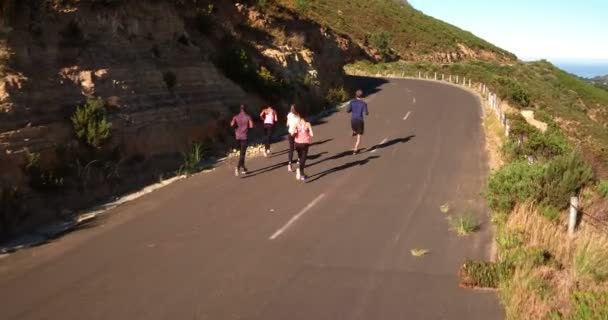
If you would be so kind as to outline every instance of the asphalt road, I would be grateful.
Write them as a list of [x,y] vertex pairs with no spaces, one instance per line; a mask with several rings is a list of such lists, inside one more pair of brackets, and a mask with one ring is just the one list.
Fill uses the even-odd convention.
[[[248,166],[252,173],[244,178],[235,178],[230,167],[222,164],[216,171],[178,182],[116,209],[89,229],[72,233],[51,244],[18,253],[0,260],[0,319],[148,319],[301,319],[305,320],[370,319],[502,319],[503,313],[493,292],[462,289],[458,288],[457,269],[466,258],[484,258],[490,254],[491,230],[480,194],[487,172],[479,102],[472,94],[454,87],[425,81],[401,80],[358,79],[367,89],[370,112],[362,145],[367,151],[354,155],[346,153],[353,147],[348,114],[341,112],[324,119],[315,128],[315,142],[307,170],[309,183],[298,182],[286,169],[286,142],[274,144],[275,156],[249,161]],[[446,215],[438,208],[447,202],[451,214],[472,212],[482,221],[481,230],[468,237],[459,237],[449,230]],[[431,250],[425,257],[413,257],[409,251],[415,248]]]

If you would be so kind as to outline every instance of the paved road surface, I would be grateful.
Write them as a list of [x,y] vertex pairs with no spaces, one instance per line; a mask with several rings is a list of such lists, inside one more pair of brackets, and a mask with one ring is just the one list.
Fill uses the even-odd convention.
[[[479,105],[473,95],[451,86],[412,80],[359,79],[372,93],[368,98],[371,114],[367,122],[363,144],[368,150],[355,156],[346,153],[351,147],[348,115],[338,112],[315,126],[316,145],[312,147],[308,183],[301,184],[286,170],[284,153],[251,161],[248,166],[254,173],[238,180],[227,166],[220,166],[215,172],[196,176],[168,187],[118,208],[93,228],[73,233],[49,245],[18,253],[0,261],[0,320],[20,319],[260,319],[264,320],[413,319],[498,319],[504,317],[494,293],[458,289],[456,271],[465,258],[482,258],[488,255],[491,235],[480,193],[486,172]],[[473,212],[483,220],[481,230],[469,238],[460,238],[448,231],[446,216],[438,207],[449,202],[452,213]],[[432,253],[420,259],[409,254],[411,248],[429,249]],[[284,142],[273,146],[278,151],[286,149]]]

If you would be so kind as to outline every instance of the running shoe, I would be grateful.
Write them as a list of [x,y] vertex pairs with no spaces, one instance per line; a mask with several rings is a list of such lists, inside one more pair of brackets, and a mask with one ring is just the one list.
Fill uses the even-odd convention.
[[248,169],[244,167],[243,167],[241,171],[242,174],[247,175],[248,173]]
[[301,175],[299,167],[297,170],[296,168],[296,178],[297,180],[301,180]]
[[299,180],[303,182],[307,182],[305,181],[309,178],[305,175],[302,175],[300,179]]
[[239,175],[239,168],[235,168],[234,170],[234,174],[237,178]]
[[293,172],[293,169],[291,164],[288,164],[287,168],[289,172]]

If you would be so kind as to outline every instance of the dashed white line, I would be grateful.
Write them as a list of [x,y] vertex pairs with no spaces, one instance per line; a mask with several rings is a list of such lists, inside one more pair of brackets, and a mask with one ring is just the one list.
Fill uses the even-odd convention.
[[[381,141],[379,145],[381,145],[387,142],[388,140],[388,138],[385,138],[385,139]],[[378,149],[376,146],[371,152],[371,153],[375,153]]]
[[408,112],[404,117],[403,119],[404,121],[408,119],[411,113],[411,111],[408,111]]
[[291,226],[302,216],[313,207],[320,201],[325,197],[325,194],[321,194],[316,198],[297,214],[290,219],[284,226],[276,231],[273,235],[269,237],[269,240],[274,240],[280,236],[282,234]]

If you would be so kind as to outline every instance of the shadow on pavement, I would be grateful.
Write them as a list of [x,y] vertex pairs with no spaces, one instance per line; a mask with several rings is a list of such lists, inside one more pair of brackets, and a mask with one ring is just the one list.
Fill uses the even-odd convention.
[[323,159],[313,163],[308,164],[306,167],[311,167],[322,163],[328,161],[340,159],[350,155],[353,155],[353,151],[352,150],[348,150],[334,155],[330,157]]
[[[271,156],[268,158],[273,158],[279,156],[285,155],[287,154],[289,150],[287,149],[283,149],[283,150],[275,152],[273,152]],[[311,144],[311,147],[321,145],[330,142],[334,140],[333,138],[329,138],[331,139],[322,140]],[[295,155],[295,150],[294,153]]]
[[330,174],[345,170],[356,166],[361,166],[366,164],[370,162],[369,161],[380,158],[380,156],[370,156],[365,159],[351,162],[341,165],[313,175],[308,177],[311,179],[307,181],[307,183],[311,183],[316,181]]
[[415,135],[410,135],[410,136],[403,138],[393,139],[384,143],[375,145],[365,152],[369,152],[389,147],[398,143],[406,143],[416,137]]
[[359,76],[349,76],[345,79],[349,87],[354,88],[362,89],[364,94],[364,98],[379,92],[383,89],[379,88],[390,81],[380,78],[367,77]]

